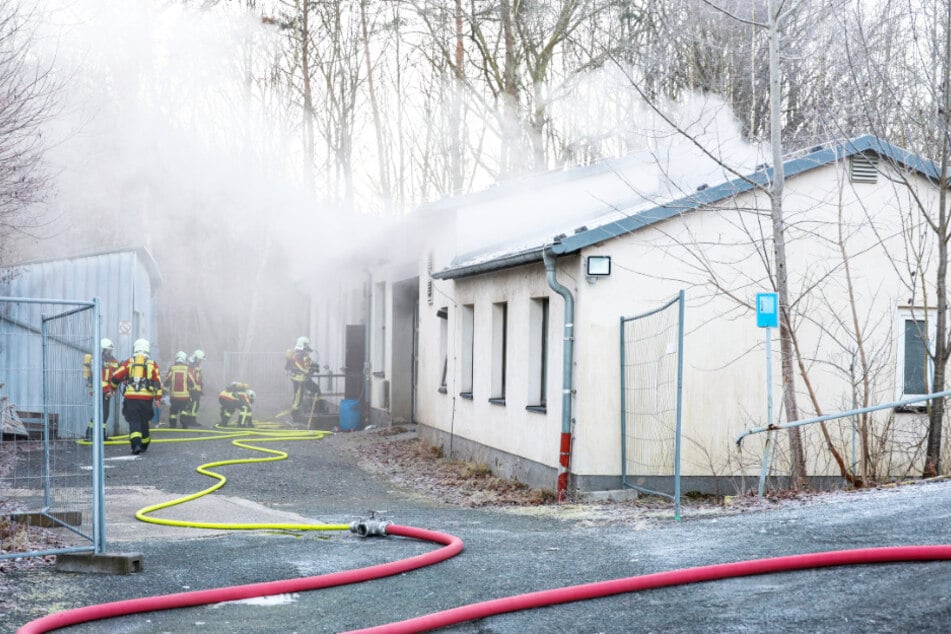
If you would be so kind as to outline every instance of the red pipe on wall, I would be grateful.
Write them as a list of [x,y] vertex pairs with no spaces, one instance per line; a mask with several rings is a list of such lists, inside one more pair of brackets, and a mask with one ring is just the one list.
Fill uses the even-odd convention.
[[443,544],[443,548],[431,552],[401,560],[357,569],[308,577],[140,598],[77,608],[57,613],[29,622],[17,630],[17,634],[38,634],[81,623],[139,613],[246,599],[257,597],[305,591],[356,583],[398,574],[444,561],[458,554],[463,548],[463,542],[457,537],[448,534],[411,527],[389,524],[386,528],[386,534],[400,536]]
[[897,562],[951,560],[951,546],[945,545],[887,547],[813,553],[696,567],[542,591],[476,603],[410,619],[369,628],[351,631],[344,634],[408,634],[425,631],[500,614],[648,589],[706,581],[787,571],[845,565]]

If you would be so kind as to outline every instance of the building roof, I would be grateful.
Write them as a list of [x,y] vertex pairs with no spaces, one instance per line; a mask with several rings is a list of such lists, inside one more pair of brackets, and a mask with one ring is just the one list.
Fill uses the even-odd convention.
[[87,259],[123,254],[134,254],[143,265],[147,272],[154,288],[156,288],[162,284],[163,280],[159,267],[154,257],[145,246],[130,246],[123,248],[118,248],[101,251],[74,254],[53,258],[41,258],[26,260],[8,265],[0,268],[5,269],[16,269],[36,265]]
[[[576,253],[585,248],[633,232],[674,217],[768,185],[772,178],[773,167],[762,166],[752,173],[711,186],[701,186],[695,192],[659,205],[644,204],[618,207],[574,230],[571,235],[561,234],[547,241],[499,248],[489,248],[456,257],[449,267],[433,274],[435,279],[456,279],[541,261],[543,251],[548,248],[554,255],[566,255]],[[783,162],[786,179],[858,154],[873,153],[934,181],[938,180],[939,171],[934,163],[908,151],[888,143],[873,135],[864,135],[840,143],[814,147],[797,153]]]

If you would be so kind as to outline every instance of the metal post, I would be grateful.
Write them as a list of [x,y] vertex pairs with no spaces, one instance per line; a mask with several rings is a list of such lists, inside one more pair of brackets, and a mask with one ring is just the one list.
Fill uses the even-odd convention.
[[[772,384],[772,374],[771,367],[772,363],[771,330],[770,326],[765,328],[766,348],[766,382],[767,404],[767,417],[768,425],[772,425],[773,417]],[[761,471],[758,489],[758,497],[763,498],[765,491],[765,484],[769,469],[774,442],[773,441],[774,431],[768,431],[764,447],[764,454],[761,463]]]
[[683,370],[684,317],[685,313],[685,290],[680,290],[678,298],[679,303],[678,328],[677,388],[676,407],[675,462],[675,521],[680,521],[681,501],[681,452],[682,410]]
[[101,320],[99,298],[95,297],[93,301],[93,345],[92,378],[96,387],[93,391],[93,419],[94,423],[93,436],[92,465],[93,481],[93,542],[95,554],[104,554],[106,547],[104,493],[104,436],[102,402],[102,377]]
[[625,335],[624,331],[625,323],[625,319],[622,315],[619,320],[620,328],[620,384],[621,388],[620,401],[620,424],[621,436],[620,441],[622,461],[621,470],[621,479],[622,485],[626,485],[627,479],[627,465],[626,416],[626,404],[627,406],[626,390],[625,343]]

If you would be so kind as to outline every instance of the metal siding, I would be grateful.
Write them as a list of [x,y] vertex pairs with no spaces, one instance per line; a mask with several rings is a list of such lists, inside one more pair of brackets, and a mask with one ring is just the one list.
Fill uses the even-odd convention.
[[[140,310],[143,315],[142,327],[144,336],[151,334],[154,322],[152,311],[152,278],[149,268],[136,251],[122,251],[67,259],[32,263],[13,267],[20,270],[20,275],[6,283],[0,284],[0,295],[18,298],[75,300],[87,302],[98,296],[101,310],[101,336],[111,338],[116,344],[116,355],[120,358],[130,355],[135,331],[124,337],[118,333],[119,321],[133,322],[133,311]],[[0,331],[0,381],[6,384],[2,391],[20,409],[42,409],[42,391],[36,380],[27,375],[41,376],[42,352],[39,345],[33,346],[13,345],[17,337],[11,330],[22,332],[24,327],[4,322]],[[5,317],[40,330],[42,313],[51,311],[50,305],[11,303],[0,307]],[[17,368],[21,369],[22,380],[10,372]]]

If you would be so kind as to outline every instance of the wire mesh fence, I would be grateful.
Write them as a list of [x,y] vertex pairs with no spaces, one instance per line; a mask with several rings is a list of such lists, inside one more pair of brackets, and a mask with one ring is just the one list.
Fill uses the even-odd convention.
[[[6,558],[89,550],[101,551],[104,546],[102,475],[101,390],[97,368],[102,366],[99,348],[98,303],[0,297],[0,405],[2,409],[2,435],[0,439],[0,517],[7,521],[62,530],[62,548],[34,552],[27,541],[18,547],[15,543],[0,551],[0,558]],[[84,368],[87,354],[91,356],[92,375],[87,378]],[[82,442],[88,429],[94,429],[93,442]]]
[[[652,311],[620,319],[622,484],[627,487],[673,499],[676,505],[675,514],[679,519],[682,368],[684,294],[682,290],[678,296]],[[672,483],[672,487],[663,487],[666,482]]]

